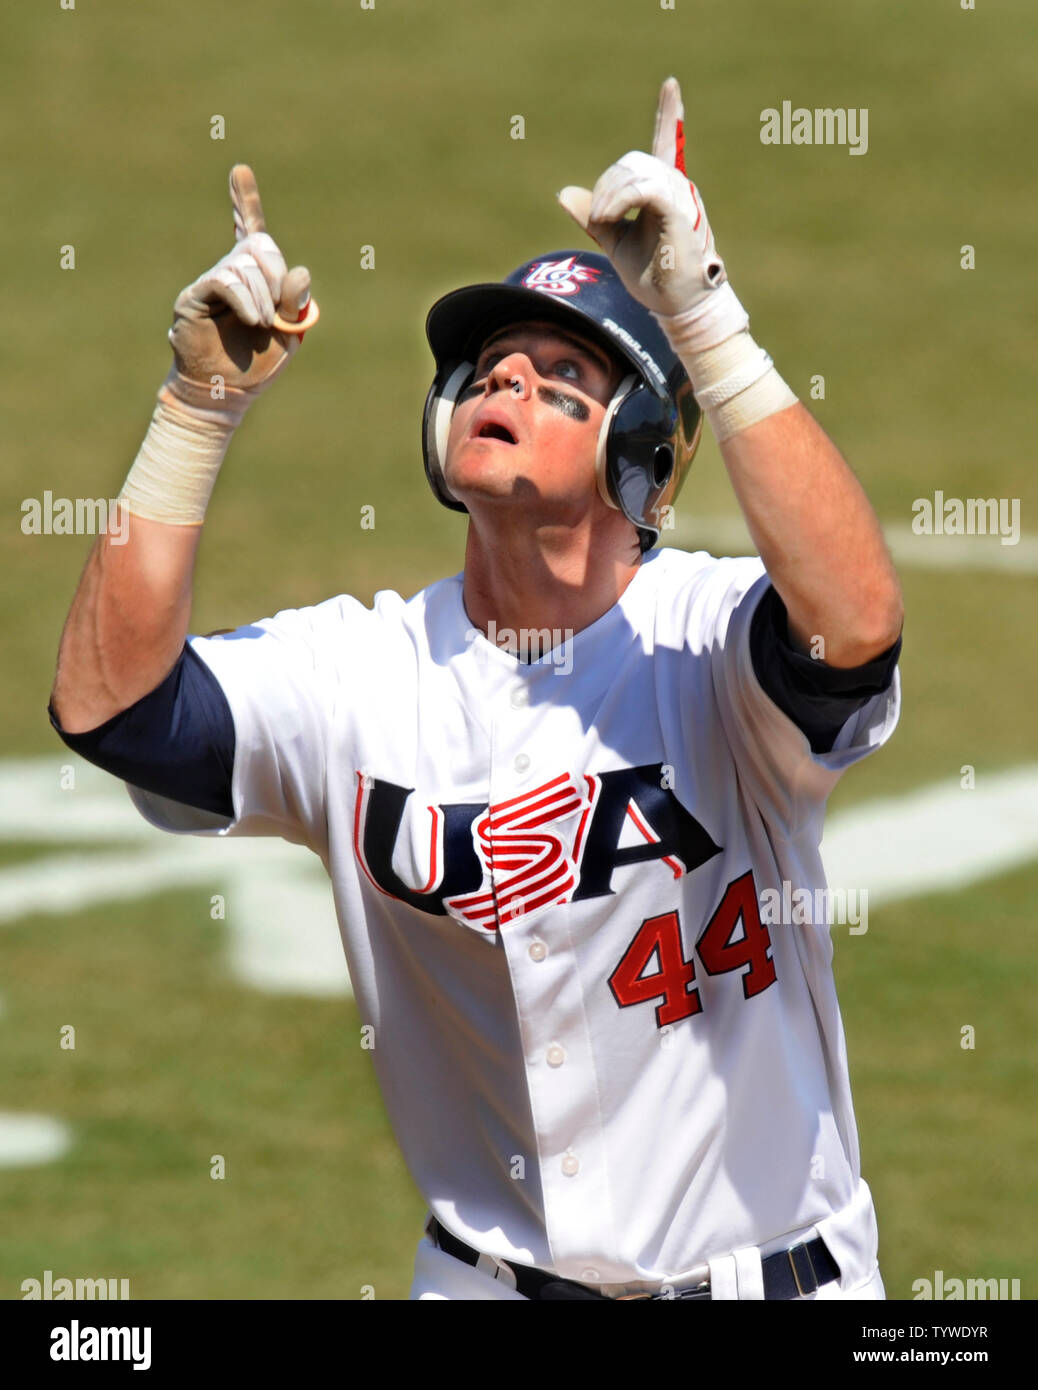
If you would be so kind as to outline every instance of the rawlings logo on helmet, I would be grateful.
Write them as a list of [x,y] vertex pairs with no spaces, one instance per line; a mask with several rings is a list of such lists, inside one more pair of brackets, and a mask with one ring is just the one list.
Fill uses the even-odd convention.
[[535,289],[544,293],[559,296],[567,296],[579,293],[581,283],[594,283],[601,273],[597,268],[576,264],[577,256],[571,256],[563,260],[537,262],[522,280],[522,286]]
[[666,378],[660,367],[642,345],[621,325],[617,323],[610,317],[605,317],[604,326],[616,337],[620,339],[636,354],[653,376],[662,389],[666,389]]

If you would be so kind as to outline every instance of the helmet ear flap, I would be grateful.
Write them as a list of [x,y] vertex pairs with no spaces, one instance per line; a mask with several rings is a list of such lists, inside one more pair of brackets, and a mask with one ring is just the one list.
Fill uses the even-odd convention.
[[614,419],[627,398],[638,382],[638,377],[630,372],[622,378],[608,404],[600,428],[596,456],[596,479],[599,493],[606,504],[615,510],[622,510],[621,504],[615,493],[614,469],[611,465],[611,442]]
[[597,473],[600,493],[609,505],[621,511],[638,530],[643,551],[652,547],[658,536],[659,505],[672,489],[677,466],[676,446],[679,436],[678,412],[673,402],[663,399],[634,374],[622,382],[608,408],[599,440]]
[[448,491],[444,474],[451,420],[459,398],[473,377],[474,365],[467,361],[447,364],[438,371],[427,395],[423,417],[423,452],[427,476],[436,496],[445,505],[460,512],[468,510]]
[[673,444],[665,443],[657,446],[654,452],[651,470],[653,488],[664,488],[673,474],[675,458]]

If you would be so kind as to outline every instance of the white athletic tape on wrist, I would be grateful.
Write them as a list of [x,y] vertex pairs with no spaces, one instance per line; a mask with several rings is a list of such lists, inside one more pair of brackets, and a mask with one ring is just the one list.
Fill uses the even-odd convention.
[[687,325],[677,327],[672,337],[671,326],[678,324],[676,319],[660,319],[661,323],[676,350],[675,338],[682,342],[683,350],[678,353],[692,383],[695,394],[719,443],[797,402],[797,398],[774,368],[769,354],[757,345],[745,327],[720,343],[698,351],[689,350]]
[[202,415],[192,413],[163,388],[146,436],[119,495],[133,514],[150,520],[177,525],[197,525],[203,523],[208,502],[236,424],[234,418],[214,419],[212,411]]
[[704,410],[723,404],[752,385],[773,368],[773,361],[768,353],[754,344],[752,353],[731,372],[715,384],[696,389],[696,400]]
[[798,399],[774,368],[770,368],[764,376],[728,401],[705,410],[706,417],[719,443],[797,403]]

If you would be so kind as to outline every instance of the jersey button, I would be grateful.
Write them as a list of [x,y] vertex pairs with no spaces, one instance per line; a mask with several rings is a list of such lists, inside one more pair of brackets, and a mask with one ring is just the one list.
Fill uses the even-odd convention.
[[537,962],[543,961],[547,954],[547,948],[544,942],[536,939],[529,947],[528,953],[531,959]]
[[520,709],[526,707],[529,703],[529,692],[525,686],[519,686],[512,690],[511,699],[511,704],[514,709]]
[[528,755],[521,753],[514,758],[514,767],[517,773],[525,773],[528,769],[530,765],[530,759]]
[[561,1162],[561,1170],[564,1175],[569,1176],[574,1176],[579,1170],[579,1159],[571,1152],[567,1152],[564,1156]]
[[581,1280],[585,1282],[597,1282],[601,1277],[598,1271],[592,1268],[586,1268],[581,1273]]
[[554,1043],[549,1046],[546,1055],[546,1059],[549,1065],[553,1067],[561,1066],[565,1060],[565,1051],[559,1044]]

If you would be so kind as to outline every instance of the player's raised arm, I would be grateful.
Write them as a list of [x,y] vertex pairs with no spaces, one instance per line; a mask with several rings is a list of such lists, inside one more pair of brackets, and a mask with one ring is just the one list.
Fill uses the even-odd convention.
[[605,172],[592,191],[574,186],[561,191],[559,201],[610,257],[629,291],[654,313],[684,365],[718,441],[739,502],[770,577],[786,607],[791,639],[805,651],[823,636],[825,661],[834,666],[859,667],[890,647],[899,635],[903,614],[900,587],[876,517],[860,484],[825,433],[776,372],[768,355],[748,334],[748,317],[728,282],[699,191],[685,175],[683,109],[678,83],[670,77],[661,90],[652,153],[630,152]]
[[299,347],[303,331],[316,321],[316,306],[310,299],[310,275],[303,266],[288,270],[280,249],[267,231],[256,181],[249,166],[235,165],[229,178],[236,239],[233,250],[177,296],[169,337],[174,357],[145,439],[123,487],[120,504],[129,512],[128,523],[97,540],[77,589],[61,640],[52,704],[63,729],[72,734],[95,728],[154,689],[173,667],[183,647],[189,623],[193,566],[208,502],[232,434],[255,398],[273,382]]

